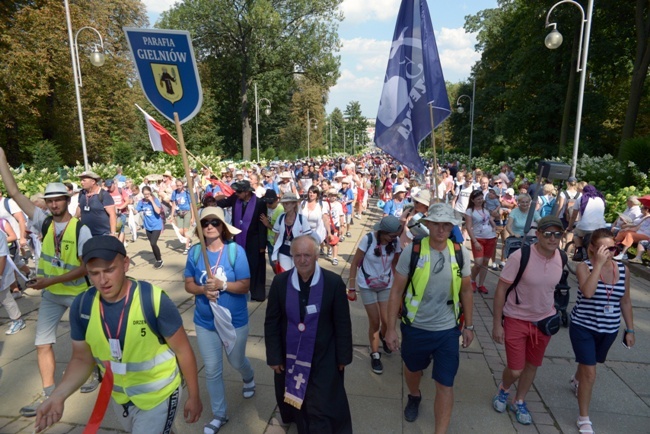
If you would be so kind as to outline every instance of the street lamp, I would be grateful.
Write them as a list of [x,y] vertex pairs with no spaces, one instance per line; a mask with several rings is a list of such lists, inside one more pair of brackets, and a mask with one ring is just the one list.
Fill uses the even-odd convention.
[[315,130],[317,129],[317,125],[318,125],[317,119],[310,119],[309,108],[307,111],[307,131],[308,151],[308,160],[310,157],[310,131],[312,126],[312,122],[310,121],[314,121],[313,128]]
[[581,73],[580,80],[576,118],[571,176],[575,176],[577,164],[582,112],[586,77],[587,63],[589,44],[593,12],[593,0],[588,0],[587,13],[586,17],[583,7],[574,0],[562,0],[551,7],[547,14],[545,27],[553,27],[552,31],[545,37],[545,44],[548,49],[556,49],[563,43],[563,38],[561,34],[557,29],[557,23],[549,23],[550,13],[559,5],[565,3],[569,3],[579,8],[582,17],[579,41],[579,50],[576,71]]
[[90,56],[90,60],[93,65],[99,67],[103,65],[105,61],[103,41],[101,34],[95,28],[87,26],[79,29],[73,38],[71,19],[68,0],[64,0],[71,57],[78,113],[84,163],[84,169],[89,171],[89,164],[88,160],[85,136],[80,90],[82,86],[82,78],[79,59],[77,39],[79,34],[82,30],[88,29],[94,31],[97,35],[99,39],[99,45],[95,44],[92,52]]
[[259,164],[260,160],[259,133],[259,104],[263,103],[267,104],[264,110],[264,112],[268,117],[271,113],[271,103],[268,99],[264,98],[258,99],[257,89],[257,85],[255,82],[254,86],[255,100],[255,109],[256,131],[257,157],[257,161]]
[[457,100],[457,112],[461,114],[464,112],[464,108],[460,104],[460,100],[465,96],[470,102],[470,134],[469,157],[469,166],[471,170],[472,151],[473,141],[473,135],[474,113],[475,91],[476,80],[474,79],[473,83],[473,87],[472,98],[467,95],[461,95]]

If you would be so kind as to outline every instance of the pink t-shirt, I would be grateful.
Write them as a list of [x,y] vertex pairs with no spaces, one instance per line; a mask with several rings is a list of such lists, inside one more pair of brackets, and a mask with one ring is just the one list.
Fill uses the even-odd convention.
[[[503,315],[526,321],[536,322],[555,313],[554,300],[554,290],[561,277],[562,269],[562,261],[560,253],[556,251],[554,256],[548,260],[537,251],[537,245],[532,245],[529,260],[525,270],[516,288],[510,292],[503,309]],[[521,258],[521,250],[517,250],[510,256],[499,278],[510,285],[514,281],[518,272]],[[516,305],[516,293],[520,303]]]

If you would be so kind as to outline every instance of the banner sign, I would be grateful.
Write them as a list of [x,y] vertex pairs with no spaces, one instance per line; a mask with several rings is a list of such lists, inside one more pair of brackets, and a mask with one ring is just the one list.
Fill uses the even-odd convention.
[[202,90],[189,32],[185,31],[160,29],[146,29],[123,27],[134,60],[141,86],[145,95],[151,104],[167,119],[174,123],[174,112],[178,113],[181,125],[193,118],[199,111],[203,101]]

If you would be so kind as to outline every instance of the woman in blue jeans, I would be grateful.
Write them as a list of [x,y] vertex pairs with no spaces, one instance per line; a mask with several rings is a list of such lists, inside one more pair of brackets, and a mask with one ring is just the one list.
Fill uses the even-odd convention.
[[[245,354],[247,338],[249,330],[247,302],[250,280],[250,272],[245,250],[231,239],[241,231],[225,222],[223,209],[216,207],[207,207],[202,210],[198,230],[202,230],[205,240],[208,259],[213,277],[209,278],[206,271],[205,262],[200,245],[195,245],[189,250],[185,273],[185,288],[188,293],[195,295],[195,306],[194,321],[199,349],[205,365],[207,385],[214,419],[204,426],[204,434],[215,434],[228,420],[226,413],[225,389],[223,377],[223,351],[226,350],[226,355],[231,366],[239,372],[244,383],[242,391],[244,398],[251,398],[255,392],[254,373],[250,363]],[[224,308],[230,313],[232,325],[230,332],[234,328],[235,336],[232,340],[228,338],[229,334],[221,328],[217,330],[211,302],[216,302],[219,308]],[[219,318],[221,325],[225,319]]]

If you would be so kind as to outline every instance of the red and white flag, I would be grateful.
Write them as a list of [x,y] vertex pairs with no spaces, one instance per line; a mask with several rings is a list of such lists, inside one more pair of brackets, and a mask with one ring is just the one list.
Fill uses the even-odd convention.
[[140,107],[136,103],[136,106],[143,112],[147,124],[148,132],[151,144],[154,151],[164,152],[171,155],[178,155],[177,141],[164,127]]

